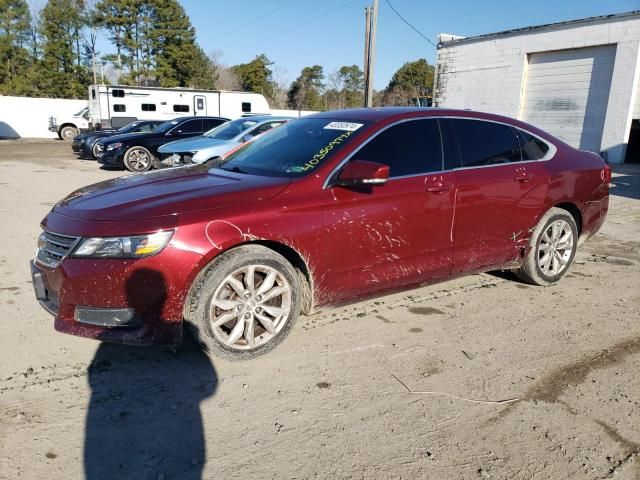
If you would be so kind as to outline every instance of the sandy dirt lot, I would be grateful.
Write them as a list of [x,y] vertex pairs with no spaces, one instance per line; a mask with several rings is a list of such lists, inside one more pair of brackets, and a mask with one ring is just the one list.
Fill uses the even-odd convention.
[[289,338],[273,352],[252,362],[232,363],[203,355],[190,341],[177,350],[115,346],[55,333],[50,316],[35,303],[27,264],[34,251],[41,219],[58,199],[78,187],[125,173],[100,170],[94,162],[77,160],[62,141],[0,141],[0,479],[267,479],[271,478],[436,479],[639,479],[640,471],[640,168],[616,168],[610,214],[603,231],[582,247],[569,274],[557,285],[545,288],[523,285],[507,274],[481,274],[302,317]]

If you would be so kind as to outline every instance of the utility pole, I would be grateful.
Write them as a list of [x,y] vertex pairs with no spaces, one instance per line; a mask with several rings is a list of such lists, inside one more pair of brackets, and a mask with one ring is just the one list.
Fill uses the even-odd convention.
[[375,48],[377,24],[378,6],[378,0],[374,0],[373,7],[369,7],[366,16],[368,19],[367,23],[368,29],[368,34],[365,32],[365,51],[367,52],[366,56],[365,73],[365,107],[371,107],[373,102],[375,54]]
[[364,61],[363,65],[365,92],[364,90],[365,106],[367,106],[366,103],[368,84],[368,73],[369,53],[370,37],[371,15],[371,7],[367,6],[365,8],[365,30],[364,53]]

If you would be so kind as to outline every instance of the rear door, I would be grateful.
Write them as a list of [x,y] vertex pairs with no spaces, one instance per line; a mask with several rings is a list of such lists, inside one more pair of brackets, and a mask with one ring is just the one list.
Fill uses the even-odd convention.
[[340,282],[339,291],[346,295],[359,295],[374,291],[447,276],[451,270],[452,244],[451,233],[454,192],[452,181],[453,172],[443,171],[443,157],[442,134],[438,119],[414,119],[392,125],[380,133],[352,155],[350,159],[376,162],[390,166],[390,179],[382,186],[356,188],[334,187],[330,189],[335,201],[324,212],[324,222],[331,240],[326,243],[337,271],[330,272],[332,277]]
[[453,272],[477,271],[500,267],[516,261],[528,243],[530,232],[543,206],[548,186],[548,178],[543,161],[523,161],[518,133],[510,126],[495,122],[473,119],[450,119],[449,124],[457,139],[459,157],[455,177],[457,189],[454,233]]

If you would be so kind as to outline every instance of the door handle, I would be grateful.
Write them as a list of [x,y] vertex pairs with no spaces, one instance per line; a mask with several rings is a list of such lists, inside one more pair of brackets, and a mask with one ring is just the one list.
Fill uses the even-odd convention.
[[531,181],[534,177],[533,175],[524,173],[520,173],[522,174],[518,174],[514,177],[514,181],[522,183],[525,183]]
[[427,187],[427,192],[439,194],[443,193],[450,190],[450,186],[448,185],[443,184],[439,184],[433,186]]

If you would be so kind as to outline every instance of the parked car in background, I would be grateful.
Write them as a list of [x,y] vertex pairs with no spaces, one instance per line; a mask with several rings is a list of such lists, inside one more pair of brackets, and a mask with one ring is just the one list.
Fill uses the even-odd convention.
[[71,116],[53,116],[49,117],[49,123],[48,130],[57,133],[59,138],[66,141],[72,141],[74,137],[83,132],[89,130],[89,108],[88,106]]
[[205,133],[201,136],[178,140],[164,144],[158,149],[159,161],[163,166],[174,166],[195,163],[202,163],[213,158],[222,156],[242,144],[292,119],[288,117],[278,117],[268,115],[264,116],[253,116],[234,120],[219,126]]
[[97,159],[99,163],[111,167],[123,167],[130,171],[137,172],[144,172],[152,168],[157,155],[157,149],[162,145],[177,139],[187,138],[200,135],[230,120],[219,117],[181,117],[163,123],[151,132],[147,133],[132,133],[105,138],[98,141]]
[[135,121],[117,130],[113,129],[94,131],[81,134],[74,137],[72,144],[72,150],[81,157],[88,158],[97,158],[97,154],[100,152],[101,146],[97,144],[98,140],[116,135],[131,133],[148,133],[152,131],[165,121],[159,120],[146,120],[144,121]]

